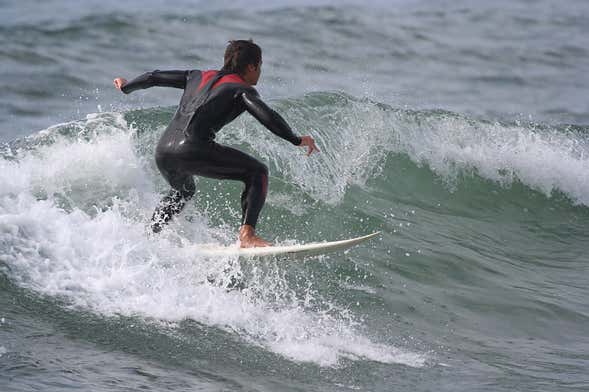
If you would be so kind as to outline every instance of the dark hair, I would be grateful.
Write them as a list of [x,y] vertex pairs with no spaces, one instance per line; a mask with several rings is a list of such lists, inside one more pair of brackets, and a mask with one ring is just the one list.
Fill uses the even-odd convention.
[[234,40],[230,41],[225,51],[224,58],[224,65],[221,72],[228,73],[236,73],[242,75],[246,70],[247,66],[251,64],[257,67],[260,62],[262,53],[261,48],[251,40]]

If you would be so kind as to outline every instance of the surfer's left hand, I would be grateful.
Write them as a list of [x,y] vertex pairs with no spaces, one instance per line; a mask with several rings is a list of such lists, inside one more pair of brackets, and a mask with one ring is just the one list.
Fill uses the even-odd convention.
[[121,90],[123,86],[127,83],[127,80],[119,77],[120,78],[115,78],[113,81],[114,85],[117,89]]
[[302,136],[301,139],[301,143],[298,145],[302,147],[304,146],[308,147],[307,156],[311,155],[314,151],[320,152],[320,151],[315,144],[314,139],[310,136]]

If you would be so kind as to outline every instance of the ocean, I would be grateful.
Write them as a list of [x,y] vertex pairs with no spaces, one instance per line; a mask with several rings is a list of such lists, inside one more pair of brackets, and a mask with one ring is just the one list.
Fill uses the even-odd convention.
[[[0,391],[589,391],[589,77],[589,3],[583,0],[451,1],[218,1],[133,1],[3,0],[0,5]],[[228,40],[251,38],[262,47],[264,63],[257,91],[301,135],[312,134],[322,152],[311,156],[272,134],[247,113],[220,131],[216,140],[254,155],[270,168],[269,194],[257,231],[264,238],[280,244],[345,239],[381,230],[380,238],[343,252],[297,260],[278,258],[254,260],[197,256],[201,243],[235,244],[240,218],[241,183],[196,178],[197,193],[181,215],[159,235],[150,234],[148,223],[156,203],[169,189],[154,164],[154,147],[177,107],[181,90],[154,87],[124,96],[111,85],[115,77],[131,78],[154,69],[218,69]],[[243,284],[240,290],[231,286],[235,278]]]

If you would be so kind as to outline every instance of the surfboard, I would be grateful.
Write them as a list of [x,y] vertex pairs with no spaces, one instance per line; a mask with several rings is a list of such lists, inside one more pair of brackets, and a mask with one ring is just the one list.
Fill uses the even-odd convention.
[[261,257],[284,256],[295,258],[324,254],[348,249],[354,246],[378,236],[381,232],[376,232],[371,234],[350,239],[327,242],[317,242],[305,244],[287,245],[280,245],[268,247],[239,248],[238,244],[227,246],[211,245],[207,244],[197,248],[200,255],[214,257],[232,256],[245,257]]

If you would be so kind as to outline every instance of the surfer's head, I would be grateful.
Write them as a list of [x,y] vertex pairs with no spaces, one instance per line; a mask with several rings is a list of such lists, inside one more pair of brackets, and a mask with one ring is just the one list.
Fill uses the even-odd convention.
[[256,85],[260,75],[262,62],[262,53],[261,48],[251,40],[234,40],[230,41],[225,51],[224,60],[224,64],[222,71],[226,73],[235,73],[239,75],[250,85]]

